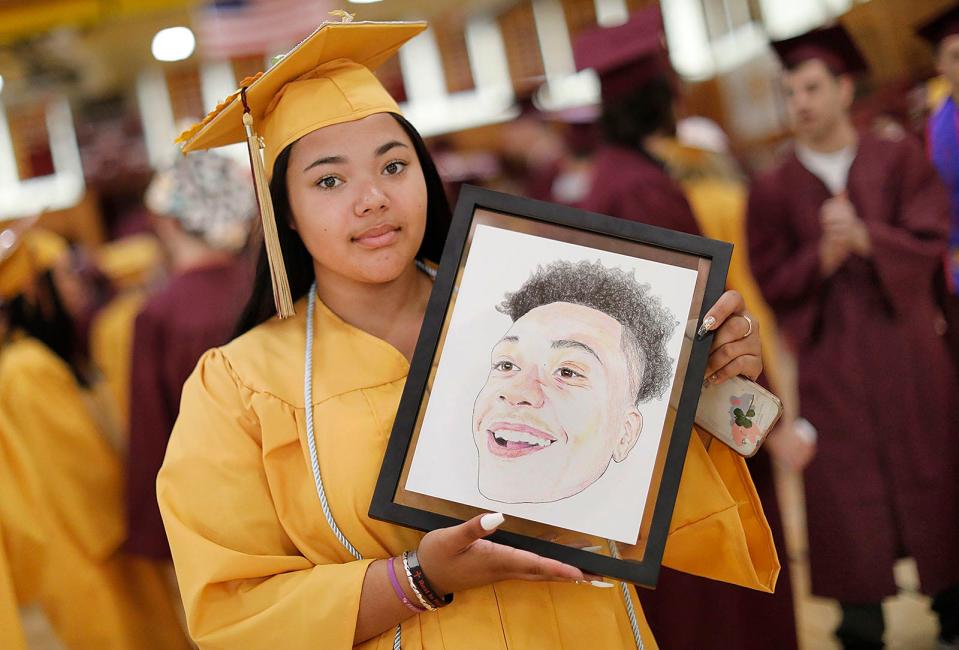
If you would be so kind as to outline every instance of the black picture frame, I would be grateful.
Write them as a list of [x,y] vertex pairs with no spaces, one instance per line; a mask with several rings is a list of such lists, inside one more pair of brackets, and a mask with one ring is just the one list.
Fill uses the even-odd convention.
[[[424,396],[441,338],[472,225],[478,210],[569,228],[694,256],[708,265],[694,330],[723,292],[733,247],[729,243],[563,206],[466,185],[461,190],[409,372],[369,510],[369,517],[424,531],[456,525],[466,520],[428,508],[405,505],[397,500],[400,484],[424,401]],[[640,586],[652,587],[656,584],[706,367],[711,335],[701,340],[687,335],[692,341],[673,427],[665,449],[665,458],[641,559],[622,559],[613,543],[601,554],[501,528],[490,539],[579,567],[584,571],[630,582]]]

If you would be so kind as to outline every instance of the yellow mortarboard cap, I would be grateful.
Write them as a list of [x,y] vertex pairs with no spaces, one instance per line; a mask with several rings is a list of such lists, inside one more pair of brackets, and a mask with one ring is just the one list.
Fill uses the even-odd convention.
[[[426,22],[341,22],[323,24],[266,72],[252,78],[245,88],[246,99],[252,118],[265,142],[265,170],[271,176],[274,161],[282,149],[304,135],[323,127],[359,119],[375,113],[400,111],[396,103],[372,72],[397,52],[400,46],[427,28]],[[238,90],[200,122],[177,138],[185,152],[213,148],[244,141],[243,102]]]
[[360,119],[376,113],[399,113],[399,108],[372,71],[392,56],[407,41],[427,28],[426,22],[353,22],[347,13],[343,22],[326,22],[268,70],[242,82],[241,88],[220,104],[199,123],[183,133],[177,141],[183,143],[183,153],[245,141],[250,149],[255,185],[263,223],[264,239],[270,262],[278,314],[283,317],[294,314],[277,234],[268,185],[276,158],[283,149],[305,135],[324,127]]
[[21,293],[38,274],[52,268],[61,257],[67,253],[69,246],[63,238],[56,234],[42,229],[30,228],[34,219],[0,224],[0,299],[9,299]]

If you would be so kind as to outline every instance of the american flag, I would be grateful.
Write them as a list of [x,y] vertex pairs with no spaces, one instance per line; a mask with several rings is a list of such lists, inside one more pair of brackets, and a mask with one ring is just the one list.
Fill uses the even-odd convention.
[[195,23],[197,30],[199,47],[206,58],[220,60],[256,55],[266,55],[285,52],[308,35],[323,21],[330,19],[329,12],[332,8],[332,0],[213,0],[200,7]]

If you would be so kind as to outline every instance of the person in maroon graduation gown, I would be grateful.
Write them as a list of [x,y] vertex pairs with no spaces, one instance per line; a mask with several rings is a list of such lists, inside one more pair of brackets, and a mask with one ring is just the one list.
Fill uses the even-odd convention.
[[[675,135],[676,121],[673,106],[676,84],[665,49],[662,17],[657,4],[634,14],[626,24],[611,28],[600,28],[581,34],[573,47],[578,69],[595,68],[601,80],[602,112],[600,123],[605,139],[593,158],[593,183],[577,207],[622,218],[693,234],[701,234],[691,208],[679,185],[668,174],[664,164],[649,151],[649,144],[655,137]],[[662,648],[672,650],[719,648],[787,650],[798,647],[788,565],[784,561],[774,595],[763,594],[662,568],[656,590],[638,590],[647,619]],[[749,467],[781,557],[786,557],[781,522],[768,456],[764,451],[749,461]]]
[[662,162],[649,152],[645,140],[660,134],[672,135],[675,131],[673,104],[674,79],[663,44],[662,16],[657,4],[633,14],[627,23],[613,28],[596,28],[579,35],[573,47],[578,69],[592,68],[599,74],[602,97],[602,111],[600,123],[604,141],[594,155],[591,187],[577,207],[626,219],[695,234],[699,232],[692,211],[679,186],[669,177]]
[[129,452],[126,499],[128,535],[124,550],[158,559],[169,559],[170,554],[157,503],[155,482],[178,411],[182,386],[205,351],[229,341],[247,295],[251,271],[237,253],[245,246],[257,205],[245,169],[222,155],[201,151],[178,159],[171,168],[156,175],[144,197],[157,233],[169,257],[171,273],[167,284],[148,299],[135,321],[130,393]]
[[908,555],[915,558],[923,591],[934,596],[943,642],[954,642],[959,631],[959,416],[956,377],[943,339],[936,333],[937,305],[932,285],[946,247],[949,200],[919,143],[908,137],[893,140],[855,131],[849,119],[854,74],[865,69],[865,62],[842,27],[831,27],[773,44],[784,63],[786,106],[796,140],[794,149],[779,165],[756,179],[750,194],[748,220],[749,251],[753,272],[798,358],[800,409],[818,431],[817,452],[805,471],[805,482],[812,592],[841,602],[844,617],[835,633],[846,648],[880,648],[884,629],[881,600],[896,593],[892,568],[897,558]]

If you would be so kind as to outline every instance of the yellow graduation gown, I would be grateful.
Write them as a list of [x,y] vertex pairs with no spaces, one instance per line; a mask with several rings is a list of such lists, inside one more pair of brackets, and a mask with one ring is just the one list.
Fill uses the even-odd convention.
[[45,560],[46,547],[43,529],[35,514],[41,510],[39,491],[25,448],[17,436],[4,435],[4,412],[0,408],[0,648],[18,650],[27,648],[19,617],[19,604],[33,600],[39,591],[39,576]]
[[781,384],[791,382],[791,366],[782,358],[779,338],[774,316],[750,271],[745,227],[747,188],[741,180],[735,163],[730,156],[683,145],[674,138],[661,138],[655,142],[654,151],[666,164],[670,174],[681,186],[702,234],[707,237],[733,243],[734,248],[727,278],[727,286],[738,291],[759,325],[763,351],[764,372],[780,395],[791,394],[792,386]]
[[[224,347],[208,351],[185,386],[179,415],[158,480],[158,495],[192,635],[201,648],[351,648],[364,574],[373,558],[386,558],[416,547],[422,533],[371,519],[366,514],[409,366],[405,358],[389,344],[349,325],[317,301],[313,406],[319,463],[333,514],[340,528],[367,560],[354,561],[332,535],[319,504],[309,464],[303,397],[305,303],[300,301],[295,319],[269,321]],[[410,618],[402,624],[404,649],[602,648],[612,650],[634,646],[621,591],[573,584],[508,581],[461,592],[448,608]],[[774,586],[779,566],[769,530],[743,461],[718,443],[707,451],[698,435],[692,438],[664,562],[678,569],[768,591]],[[392,630],[359,646],[368,650],[391,648]],[[640,617],[648,649],[656,647],[644,620]]]
[[[0,543],[0,646],[8,650],[27,650],[26,641],[20,624],[18,602],[11,573],[11,565],[4,545]],[[4,538],[3,523],[0,519],[0,540]]]
[[117,296],[99,312],[92,324],[90,335],[90,354],[95,365],[102,373],[115,407],[115,420],[121,428],[121,448],[126,448],[129,418],[129,402],[134,325],[136,318],[146,299],[146,292],[138,289],[130,289]]
[[127,649],[188,647],[179,625],[159,566],[126,558],[116,552],[124,536],[121,461],[99,430],[82,391],[66,364],[35,338],[21,337],[0,349],[0,489],[1,534],[13,587],[20,602],[38,601],[60,639],[70,648]]
[[745,229],[746,189],[742,184],[734,181],[714,178],[699,178],[681,183],[704,236],[735,244],[726,284],[740,293],[753,316],[760,325],[765,373],[777,387],[782,370],[780,368],[778,333],[774,315],[764,299],[750,271]]

